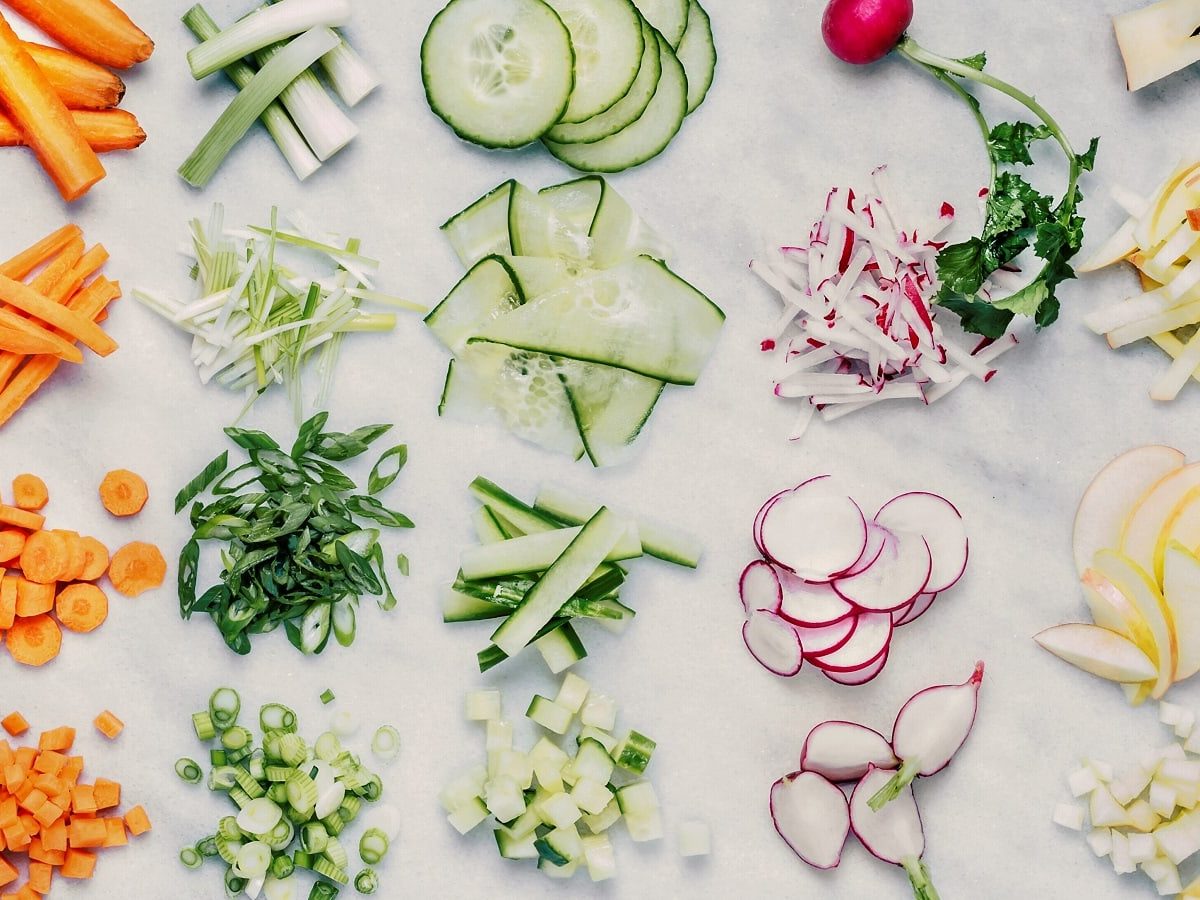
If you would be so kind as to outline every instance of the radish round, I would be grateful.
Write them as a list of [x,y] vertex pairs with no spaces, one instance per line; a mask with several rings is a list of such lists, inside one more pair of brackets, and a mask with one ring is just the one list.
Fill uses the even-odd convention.
[[803,650],[800,637],[792,626],[770,610],[761,609],[753,612],[742,627],[743,640],[754,658],[767,670],[781,677],[792,677],[800,671],[803,663]]
[[884,57],[892,50],[912,21],[914,10],[912,0],[832,0],[826,8],[822,22],[822,32],[826,45],[835,56],[846,62],[859,65],[872,63]]
[[893,778],[895,771],[870,767],[867,773],[854,789],[849,802],[851,823],[855,834],[870,853],[883,861],[901,866],[908,860],[918,859],[923,855],[925,843],[921,818],[911,787],[906,787],[896,799],[875,812],[869,805],[869,800]]
[[847,800],[842,791],[823,777],[813,772],[797,772],[782,778],[773,784],[770,793],[770,810],[775,829],[797,856],[814,868],[829,869],[839,866],[842,851],[851,826]]
[[854,500],[822,478],[813,480],[776,499],[765,511],[760,526],[761,543],[767,557],[803,579],[813,581],[829,581],[854,566],[859,560],[867,543],[867,522]]
[[857,626],[848,640],[836,649],[810,658],[814,665],[824,670],[839,672],[851,672],[866,668],[886,653],[892,637],[893,629],[890,613],[863,613],[857,617]]
[[757,560],[746,566],[739,579],[739,594],[747,616],[757,609],[767,609],[775,612],[779,611],[783,596],[780,580],[773,566],[763,560]]
[[893,614],[895,623],[897,627],[905,626],[914,622],[927,612],[932,606],[938,595],[934,593],[922,592],[911,605],[906,613],[899,620],[895,619],[895,614]]
[[752,529],[753,539],[756,546],[762,555],[768,556],[762,542],[762,538],[761,529],[763,520],[767,513],[776,501],[793,490],[793,488],[789,488],[772,495],[760,508],[756,514]]
[[847,672],[838,672],[824,669],[820,670],[825,677],[838,684],[846,686],[862,686],[872,681],[880,675],[886,666],[890,652],[890,646],[877,659],[865,667]]
[[857,627],[859,616],[851,616],[830,625],[814,628],[808,628],[801,626],[794,626],[806,656],[810,658],[835,651],[849,641]]
[[846,572],[844,577],[848,577],[859,573],[871,567],[879,558],[884,548],[889,531],[870,521],[866,524],[868,529],[867,542],[859,560]]
[[837,579],[832,584],[840,596],[861,609],[876,611],[890,611],[901,607],[913,600],[925,589],[932,567],[932,561],[928,546],[920,535],[904,532],[889,532],[883,550],[874,564],[856,575]]
[[860,780],[872,765],[878,768],[893,769],[899,766],[899,761],[892,752],[890,744],[880,733],[857,723],[833,720],[820,723],[810,731],[802,748],[800,763],[802,771],[814,772],[835,783]]
[[913,600],[890,612],[894,626],[898,626],[902,621],[913,609],[918,600]]
[[965,571],[969,555],[969,543],[962,516],[954,505],[941,496],[926,492],[910,492],[895,497],[881,508],[874,518],[877,524],[892,531],[919,534],[926,540],[932,559],[932,570],[925,590],[934,593],[946,590],[957,582]]
[[806,582],[787,572],[778,572],[782,593],[782,600],[778,610],[781,616],[796,625],[812,628],[835,624],[855,614],[855,608],[836,593],[832,586],[826,583]]

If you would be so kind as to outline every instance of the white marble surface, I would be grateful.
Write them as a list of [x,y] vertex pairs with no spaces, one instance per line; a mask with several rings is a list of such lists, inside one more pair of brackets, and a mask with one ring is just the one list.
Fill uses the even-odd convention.
[[[367,608],[357,646],[303,660],[280,636],[260,641],[250,659],[233,658],[208,624],[180,622],[171,588],[132,601],[113,596],[110,622],[93,636],[67,635],[63,655],[45,671],[20,671],[0,657],[0,708],[17,703],[37,725],[77,723],[89,762],[150,808],[156,831],[130,849],[104,854],[96,881],[55,889],[62,898],[218,898],[218,872],[186,873],[175,860],[178,847],[201,836],[223,805],[172,775],[177,755],[200,755],[187,719],[218,683],[237,684],[249,702],[291,702],[311,729],[324,725],[316,695],[331,686],[341,702],[400,726],[405,745],[387,792],[404,810],[403,835],[387,864],[383,897],[553,896],[566,891],[622,897],[906,897],[905,877],[851,845],[838,872],[810,871],[777,839],[765,810],[768,785],[795,766],[805,731],[823,718],[852,717],[886,731],[898,704],[919,687],[966,677],[977,657],[989,663],[977,729],[952,769],[917,788],[929,836],[927,860],[945,899],[1153,897],[1149,882],[1119,878],[1049,819],[1067,771],[1082,753],[1122,761],[1167,740],[1151,709],[1129,710],[1118,692],[1040,653],[1030,635],[1083,612],[1068,549],[1073,507],[1092,474],[1114,454],[1140,442],[1165,441],[1197,453],[1200,392],[1193,384],[1173,406],[1152,405],[1145,387],[1164,362],[1152,348],[1112,353],[1080,324],[1086,308],[1132,287],[1121,272],[1065,285],[1062,323],[1004,361],[1003,374],[985,389],[973,384],[929,412],[900,407],[814,429],[801,447],[783,441],[793,411],[771,398],[756,344],[777,306],[744,268],[763,235],[802,234],[831,183],[862,179],[876,163],[890,162],[897,188],[915,209],[948,199],[970,213],[986,167],[970,118],[933,82],[896,59],[856,72],[834,62],[819,40],[820,3],[711,0],[722,62],[708,103],[661,159],[615,180],[623,194],[676,244],[676,267],[724,307],[730,319],[716,355],[696,390],[668,392],[634,464],[601,474],[546,455],[499,433],[436,420],[445,355],[413,317],[392,335],[351,341],[333,395],[336,425],[395,420],[412,460],[393,497],[420,525],[393,543],[414,562],[400,608],[389,618]],[[622,700],[626,720],[660,741],[652,770],[671,824],[699,815],[715,828],[715,855],[685,863],[671,846],[618,845],[621,879],[602,888],[559,885],[497,857],[486,831],[461,840],[443,821],[434,796],[446,776],[479,754],[479,733],[461,719],[462,693],[481,682],[508,687],[512,712],[552,683],[534,658],[480,680],[473,661],[487,629],[442,626],[434,596],[469,536],[467,481],[482,472],[527,495],[543,475],[664,515],[699,532],[710,551],[697,574],[642,564],[627,592],[641,614],[626,637],[593,636],[581,674]],[[191,40],[177,21],[187,3],[124,0],[159,44],[152,62],[130,75],[127,105],[140,116],[151,139],[136,155],[109,158],[110,177],[68,213],[23,152],[0,153],[0,252],[25,245],[71,216],[113,252],[107,272],[127,286],[186,287],[176,248],[188,218],[223,200],[233,221],[263,220],[271,203],[301,207],[338,230],[357,232],[385,263],[383,287],[434,302],[456,281],[460,270],[435,227],[450,213],[509,176],[539,187],[570,175],[543,152],[487,153],[461,144],[426,110],[417,71],[418,44],[439,0],[358,0],[352,39],[385,73],[387,87],[355,112],[363,137],[307,185],[297,184],[262,132],[240,148],[205,193],[189,191],[174,171],[230,95],[220,78],[194,86],[181,57]],[[886,674],[866,689],[841,689],[809,671],[789,683],[767,676],[742,649],[733,581],[752,550],[748,530],[759,501],[777,489],[824,470],[854,481],[867,504],[911,487],[942,491],[966,513],[974,546],[968,577],[924,619],[898,636]],[[95,532],[111,543],[149,535],[172,555],[186,535],[169,499],[219,448],[241,401],[198,386],[186,359],[186,341],[127,299],[110,318],[121,352],[61,376],[0,434],[0,484],[20,470],[38,470],[51,485],[51,524]],[[1107,16],[1140,0],[921,0],[913,33],[930,48],[956,56],[987,48],[994,70],[1037,92],[1081,146],[1094,133],[1104,137],[1096,173],[1084,181],[1092,243],[1119,221],[1105,190],[1117,181],[1147,191],[1180,155],[1193,151],[1200,100],[1193,71],[1127,96]],[[127,524],[106,520],[93,492],[104,471],[120,465],[145,474],[154,493],[145,515]],[[128,722],[120,742],[107,746],[87,724],[105,706]],[[254,426],[285,432],[291,423],[282,402],[266,402],[249,419]],[[247,5],[213,0],[212,13],[225,21]],[[1196,687],[1182,687],[1175,699],[1200,704]]]

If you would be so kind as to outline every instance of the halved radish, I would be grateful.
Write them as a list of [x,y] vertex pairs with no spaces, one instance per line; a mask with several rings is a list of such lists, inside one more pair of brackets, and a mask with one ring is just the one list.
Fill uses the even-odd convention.
[[900,763],[893,753],[890,743],[877,731],[856,723],[835,720],[820,723],[809,732],[801,752],[801,770],[815,772],[835,783],[860,780],[872,765],[878,768],[891,769],[899,768]]
[[803,663],[803,650],[800,637],[792,626],[770,610],[761,609],[754,611],[743,625],[742,632],[745,644],[757,661],[769,671],[782,677],[792,677],[800,671]]
[[850,829],[850,817],[847,799],[840,789],[818,774],[811,772],[797,772],[782,778],[773,784],[770,793],[770,811],[776,830],[792,850],[809,865],[822,869],[831,869],[839,865],[843,848]]
[[829,581],[853,567],[859,560],[867,543],[867,522],[858,504],[826,478],[811,480],[775,500],[763,515],[760,528],[761,544],[768,558],[802,578],[812,581]]
[[767,609],[775,612],[779,611],[784,596],[780,580],[773,566],[764,560],[757,560],[746,566],[739,579],[739,594],[747,616],[757,609]]
[[898,620],[893,616],[894,624],[898,627],[910,624],[918,619],[931,608],[938,595],[936,593],[922,592],[914,601],[906,613]]
[[868,531],[867,542],[859,560],[845,573],[846,577],[860,573],[873,565],[877,561],[885,546],[888,530],[870,521],[866,524]]
[[969,543],[962,516],[952,503],[939,495],[927,492],[909,492],[896,497],[884,505],[875,516],[875,523],[894,532],[907,532],[921,535],[925,540],[932,558],[932,569],[925,590],[936,593],[947,589],[957,582],[965,571],[969,554]]
[[833,652],[849,641],[858,625],[859,616],[853,615],[831,625],[814,628],[799,626],[794,627],[806,655],[810,657]]
[[821,627],[839,622],[853,615],[856,608],[839,596],[830,584],[807,582],[787,572],[779,572],[778,575],[782,590],[782,600],[778,610],[781,616],[796,625],[811,628]]
[[810,656],[810,660],[821,669],[837,672],[849,672],[863,669],[876,661],[887,652],[893,631],[890,613],[863,613],[857,617],[857,625],[849,639],[839,647],[829,652]]
[[834,682],[846,686],[860,686],[868,683],[880,675],[886,666],[890,652],[890,644],[888,649],[883,652],[878,658],[865,667],[847,672],[838,672],[825,669],[820,670],[825,677]]
[[872,611],[890,611],[902,607],[924,591],[932,570],[932,559],[927,543],[920,535],[909,532],[889,532],[882,552],[874,564],[856,575],[834,580],[833,586],[839,595],[859,608]]

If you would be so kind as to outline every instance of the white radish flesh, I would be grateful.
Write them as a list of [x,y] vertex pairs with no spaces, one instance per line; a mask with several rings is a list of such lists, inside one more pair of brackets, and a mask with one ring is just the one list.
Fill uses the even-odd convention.
[[956,583],[965,571],[969,554],[969,544],[962,516],[954,505],[941,496],[926,492],[910,492],[898,496],[883,506],[875,516],[875,523],[894,532],[907,532],[919,534],[926,540],[932,559],[932,570],[925,591],[936,593],[948,589]]
[[763,560],[756,560],[748,565],[743,571],[739,581],[739,594],[747,616],[757,609],[779,610],[783,597],[782,586],[773,566]]
[[828,581],[851,568],[858,562],[867,544],[866,520],[854,500],[829,483],[828,478],[811,481],[776,499],[763,515],[760,532],[762,546],[769,558],[800,577],[811,581]]
[[890,647],[874,661],[865,667],[847,672],[841,672],[821,669],[822,674],[827,678],[835,683],[847,686],[861,686],[870,682],[880,675],[886,666],[890,651]]
[[786,776],[772,786],[770,794],[770,811],[777,832],[794,852],[809,865],[821,869],[835,868],[840,863],[842,851],[851,826],[847,800],[841,790],[820,775],[810,772],[801,772]]
[[874,564],[856,575],[834,580],[833,585],[838,594],[849,602],[863,609],[889,612],[910,602],[926,589],[932,569],[932,560],[927,543],[920,535],[909,532],[891,532],[887,537],[882,552]]
[[925,846],[922,821],[910,786],[906,786],[891,803],[879,810],[872,808],[870,799],[898,773],[891,770],[871,768],[855,788],[850,799],[850,816],[852,829],[866,849],[878,859],[904,868],[909,877],[918,900],[936,900],[937,894],[929,880],[928,873],[921,861]]
[[881,527],[872,522],[867,522],[868,533],[866,546],[858,562],[845,573],[845,577],[853,576],[867,569],[877,561],[884,548],[888,534],[887,529]]
[[800,638],[793,627],[770,610],[755,610],[742,627],[743,640],[755,659],[769,671],[782,677],[792,677],[800,671],[803,661],[803,650]]
[[836,593],[832,586],[826,583],[806,582],[787,572],[778,573],[782,591],[782,599],[779,609],[780,614],[789,621],[800,626],[814,628],[841,622],[855,613],[855,608]]
[[935,593],[922,592],[913,602],[907,613],[897,620],[894,615],[894,622],[897,627],[908,625],[914,622],[927,612],[932,606],[938,595]]
[[896,769],[901,764],[896,758],[888,741],[878,732],[857,723],[841,721],[827,721],[816,726],[809,732],[801,752],[801,770],[816,773],[835,783],[857,781],[865,775],[871,766],[882,769]]
[[849,641],[858,625],[859,616],[852,616],[831,625],[814,628],[799,626],[793,626],[806,653],[811,657],[835,651]]
[[893,631],[891,616],[887,613],[863,613],[858,618],[858,623],[850,639],[833,651],[817,656],[809,655],[810,660],[821,669],[837,672],[848,672],[860,670],[870,665],[888,650]]

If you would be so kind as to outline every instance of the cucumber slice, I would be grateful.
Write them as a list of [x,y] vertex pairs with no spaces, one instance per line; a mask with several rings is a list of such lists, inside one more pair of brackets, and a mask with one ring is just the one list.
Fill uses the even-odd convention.
[[623,370],[586,363],[571,364],[564,359],[562,376],[566,391],[587,456],[595,467],[613,466],[624,461],[652,412],[665,386],[664,382]]
[[600,201],[589,232],[591,243],[591,265],[596,268],[610,268],[643,254],[659,259],[665,259],[667,252],[666,244],[637,214],[625,199],[605,181],[601,180],[603,187]]
[[546,294],[489,323],[467,344],[488,343],[525,351],[618,367],[669,383],[694,384],[714,346],[725,316],[713,303],[654,258],[640,256],[613,269],[593,273],[565,289]]
[[504,617],[510,612],[509,608],[461,593],[450,588],[446,588],[442,597],[443,621],[447,623],[478,621]]
[[647,23],[643,22],[644,51],[638,74],[632,86],[623,98],[607,110],[578,124],[558,123],[545,137],[559,143],[592,143],[617,132],[636,121],[644,112],[655,94],[662,71],[661,57],[653,28]]
[[480,476],[473,480],[468,488],[473,497],[493,512],[503,521],[512,522],[523,534],[531,534],[558,529],[565,524],[584,524],[581,522],[564,523],[545,513],[526,504],[490,480]]
[[574,229],[586,235],[590,232],[594,218],[600,204],[604,188],[604,180],[597,176],[586,176],[576,180],[544,188],[538,194],[551,206],[560,218]]
[[486,147],[511,149],[533,142],[550,129],[568,108],[574,85],[575,58],[570,34],[555,11],[542,0],[451,0],[430,24],[421,47],[422,78],[430,108],[463,139]]
[[485,256],[496,254],[508,254],[512,252],[509,240],[509,208],[512,191],[517,183],[511,180],[502,184],[448,220],[441,226],[462,265],[469,268]]
[[635,0],[638,9],[650,24],[659,31],[673,48],[678,46],[684,34],[689,20],[690,8],[688,0]]
[[538,257],[516,256],[505,256],[503,260],[515,276],[516,284],[525,298],[533,298],[564,287],[570,283],[572,269],[562,260]]
[[[546,571],[579,534],[581,528],[576,526],[506,540],[496,543],[469,547],[460,554],[460,566],[462,577],[472,581]],[[618,543],[611,549],[605,561],[614,562],[643,556],[642,546],[635,527],[631,527]]]
[[456,354],[464,350],[468,338],[493,319],[509,312],[526,302],[513,272],[504,260],[495,256],[489,256],[477,262],[441,302],[424,319],[425,323],[444,345]]
[[586,230],[576,230],[558,216],[550,203],[528,188],[518,184],[513,188],[510,200],[508,225],[509,239],[513,255],[522,256],[561,258],[570,261],[580,262],[589,258],[590,246]]
[[544,137],[543,142],[552,155],[576,169],[589,172],[619,172],[650,160],[662,152],[678,132],[687,113],[687,80],[683,68],[673,50],[661,35],[657,37],[662,64],[662,73],[653,98],[641,116],[627,127],[594,143],[586,144],[563,144]]
[[686,31],[677,47],[677,55],[684,69],[688,84],[688,114],[694,112],[704,100],[713,82],[717,61],[717,54],[709,15],[696,0],[690,0],[690,12]]
[[559,120],[567,122],[582,122],[610,108],[626,94],[636,78],[644,48],[644,39],[641,16],[631,0],[546,0],[557,13],[568,30],[575,57],[574,87],[568,105]]

